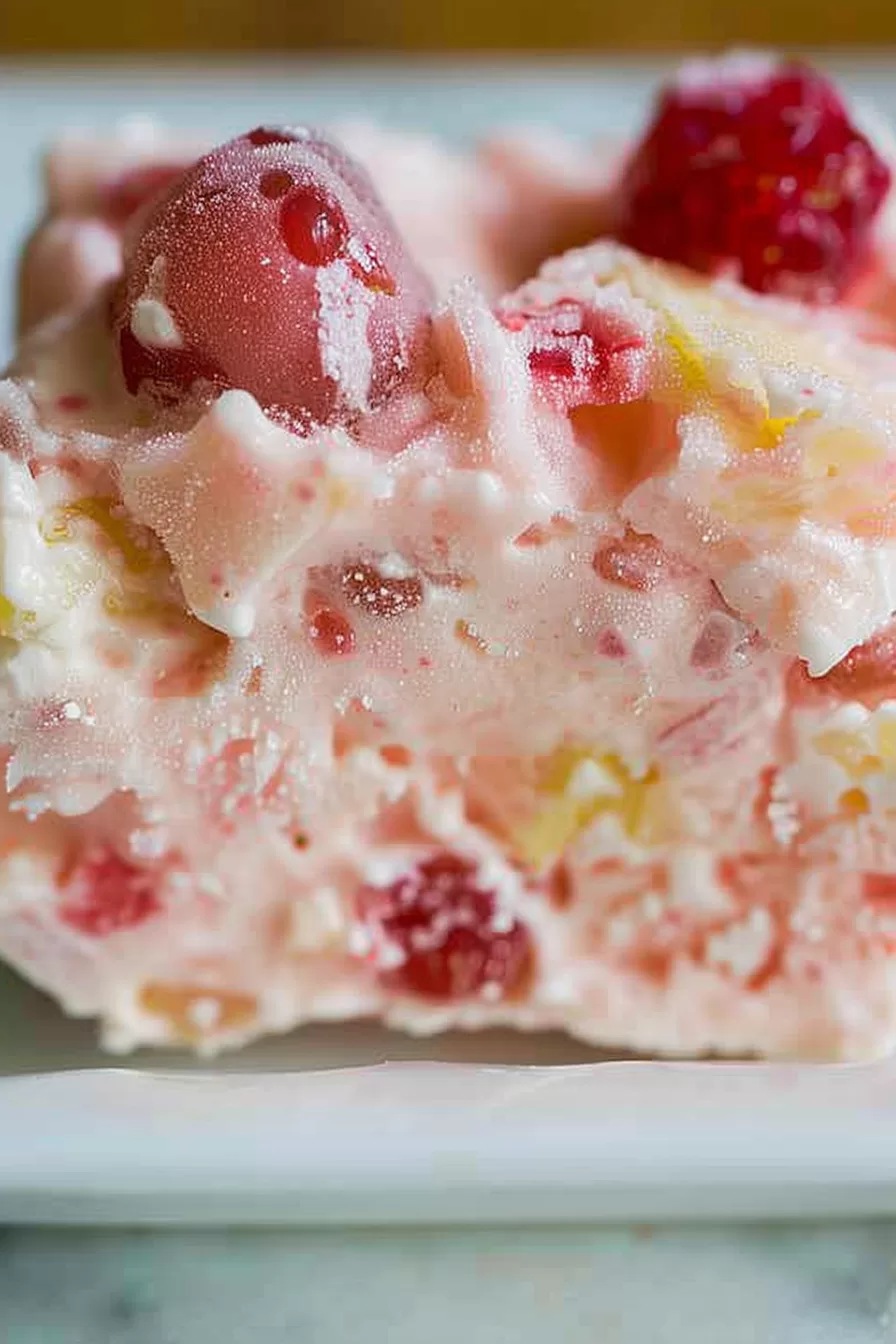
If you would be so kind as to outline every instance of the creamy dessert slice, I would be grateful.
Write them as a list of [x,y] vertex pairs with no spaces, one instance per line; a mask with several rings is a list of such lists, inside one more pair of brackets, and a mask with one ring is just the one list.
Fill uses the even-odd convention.
[[260,127],[209,151],[146,134],[56,152],[49,211],[25,254],[22,344],[0,392],[0,621],[6,798],[0,818],[0,953],[73,1012],[99,1017],[110,1048],[180,1040],[207,1052],[304,1021],[373,1015],[413,1031],[498,1024],[564,1028],[598,1044],[652,1051],[860,1057],[890,1050],[896,1040],[896,549],[896,352],[859,286],[883,271],[889,164],[827,83],[804,67],[732,58],[685,72],[665,95],[645,140],[623,155],[521,134],[466,154],[371,128]]

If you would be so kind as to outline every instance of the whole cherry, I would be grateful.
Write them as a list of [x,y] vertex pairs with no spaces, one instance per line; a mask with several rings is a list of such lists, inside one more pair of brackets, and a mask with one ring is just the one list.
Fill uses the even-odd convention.
[[425,377],[432,298],[429,283],[415,263],[363,168],[323,134],[301,128],[262,127],[232,140],[197,161],[145,214],[136,233],[126,239],[125,274],[115,305],[114,323],[126,389],[171,404],[210,387],[235,387],[250,392],[264,407],[285,411],[301,425],[337,422],[381,405],[394,391]]

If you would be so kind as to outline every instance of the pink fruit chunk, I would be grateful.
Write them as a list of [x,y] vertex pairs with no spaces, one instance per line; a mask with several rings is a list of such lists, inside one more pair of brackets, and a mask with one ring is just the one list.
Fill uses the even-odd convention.
[[199,770],[198,789],[208,814],[224,832],[232,832],[240,820],[267,812],[271,814],[283,809],[284,781],[282,762],[269,773],[262,773],[258,768],[255,743],[250,739],[233,739],[217,755],[209,757]]
[[360,915],[375,932],[376,946],[386,952],[379,978],[388,989],[434,1000],[457,1000],[477,996],[503,998],[522,991],[531,973],[534,958],[530,935],[523,924],[501,914],[494,894],[480,886],[475,866],[448,852],[425,861],[386,888],[363,888],[359,902]]
[[708,614],[692,647],[689,660],[691,668],[710,679],[720,679],[734,671],[737,666],[745,664],[762,642],[758,633],[724,610],[713,609]]
[[819,73],[800,63],[727,59],[707,68],[701,77],[684,77],[663,93],[647,131],[628,162],[620,182],[619,235],[625,243],[644,253],[710,273],[727,272],[756,291],[784,293],[816,304],[836,301],[859,271],[870,247],[873,222],[891,186],[891,169],[855,125],[838,93]]
[[354,629],[348,619],[338,610],[330,605],[322,594],[312,590],[306,594],[305,603],[306,627],[309,639],[320,654],[328,658],[350,657],[355,652],[356,640]]
[[612,539],[600,545],[593,556],[593,568],[601,578],[619,587],[638,592],[652,592],[692,573],[690,567],[666,551],[658,539],[649,534],[636,533],[629,528],[624,537]]
[[600,657],[615,661],[621,661],[626,659],[629,653],[627,645],[617,631],[608,628],[599,633],[595,642],[595,650]]
[[[222,146],[199,160],[145,216],[142,227],[126,247],[124,283],[116,307],[115,323],[125,381],[130,392],[142,391],[163,402],[182,399],[199,383],[248,390],[263,407],[289,413],[301,425],[343,420],[384,403],[398,388],[421,382],[426,377],[432,294],[365,172],[336,145],[313,131],[261,127]],[[162,321],[163,333],[158,342],[146,311]]]
[[418,608],[423,601],[424,594],[421,580],[416,575],[394,576],[383,574],[372,563],[359,561],[345,566],[340,575],[341,588],[349,604],[357,609],[382,619],[388,619],[401,616]]
[[871,709],[883,700],[896,697],[896,620],[864,643],[854,648],[838,664],[822,677],[810,678],[803,663],[796,663],[787,684],[791,697],[799,704],[819,699],[839,698],[860,701]]
[[774,719],[779,691],[775,675],[759,664],[744,668],[729,681],[726,691],[680,713],[674,709],[670,720],[658,735],[656,751],[658,762],[675,773],[698,768],[727,756],[731,758],[740,753],[739,765],[744,768],[753,751],[761,753],[767,750],[767,736]]
[[862,892],[863,899],[872,905],[881,907],[888,911],[892,910],[896,904],[896,875],[885,872],[870,872],[863,875]]
[[529,368],[537,387],[548,399],[566,409],[587,405],[597,406],[622,404],[639,398],[646,393],[647,355],[645,337],[618,313],[586,305],[574,299],[561,299],[549,307],[499,311],[500,321],[507,330],[521,332],[526,343]]
[[110,849],[101,849],[82,858],[67,875],[61,890],[61,901],[58,913],[61,921],[86,937],[100,938],[138,926],[161,911],[156,875],[129,862]]

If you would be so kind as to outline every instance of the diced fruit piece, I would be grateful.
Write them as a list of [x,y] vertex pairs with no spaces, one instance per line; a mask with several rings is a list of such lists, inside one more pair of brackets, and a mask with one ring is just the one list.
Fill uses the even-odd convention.
[[689,566],[669,554],[655,536],[635,532],[629,529],[623,537],[610,540],[601,544],[593,556],[593,568],[598,575],[608,582],[633,591],[650,592],[690,573]]
[[872,905],[880,906],[889,911],[893,909],[896,904],[896,875],[884,872],[869,872],[864,875],[862,882],[862,894],[864,899]]
[[737,665],[745,663],[752,648],[758,643],[759,637],[734,616],[722,610],[713,610],[708,615],[691,649],[690,664],[698,672],[711,679],[723,677],[734,670]]
[[860,701],[872,708],[885,699],[896,697],[896,622],[892,622],[866,642],[852,649],[845,658],[822,677],[810,678],[802,662],[795,665],[789,683],[789,690],[794,699],[801,703],[822,697],[828,700],[832,697]]
[[599,633],[595,641],[595,650],[600,657],[615,661],[625,660],[629,655],[628,647],[618,632],[611,628],[607,628]]
[[645,398],[616,405],[585,405],[574,408],[568,413],[577,441],[591,453],[600,469],[603,486],[612,497],[621,498],[651,477],[663,472],[676,458],[678,451],[676,419],[668,406]]
[[537,807],[529,817],[512,827],[511,838],[515,854],[529,867],[543,874],[598,818],[613,817],[629,839],[650,843],[662,826],[663,804],[657,787],[660,783],[659,773],[653,765],[643,773],[635,773],[617,755],[575,746],[562,746],[537,763]]
[[435,1000],[457,1000],[476,996],[499,999],[521,991],[532,970],[533,950],[525,925],[501,912],[494,893],[481,887],[474,865],[445,852],[427,860],[386,888],[363,888],[358,911],[372,931],[380,978],[388,989]]
[[723,693],[694,707],[670,706],[670,719],[657,737],[657,756],[671,772],[676,774],[703,766],[739,752],[742,767],[754,750],[761,753],[767,749],[767,735],[775,719],[780,703],[780,688],[776,674],[760,663],[747,663],[725,682],[726,688]]
[[837,92],[822,75],[801,63],[731,56],[718,62],[688,68],[661,96],[652,121],[625,168],[620,185],[618,233],[622,240],[641,252],[710,273],[726,272],[757,291],[782,293],[819,303],[835,302],[861,267],[869,245],[873,223],[890,187],[891,169],[857,128]]
[[110,849],[101,849],[82,858],[66,876],[61,889],[60,920],[80,933],[90,937],[101,938],[117,932],[136,927],[161,911],[157,875],[132,864]]
[[230,647],[230,640],[218,631],[196,622],[190,632],[193,637],[188,645],[170,663],[164,664],[155,672],[152,683],[152,696],[157,699],[172,699],[197,697],[208,691],[210,687],[224,675]]
[[208,1037],[243,1030],[250,1026],[258,1015],[258,1003],[253,995],[235,990],[227,990],[199,985],[188,985],[152,980],[143,986],[138,996],[138,1005],[143,1012],[165,1021],[174,1039],[195,1044]]
[[545,397],[566,409],[587,405],[609,405],[625,403],[643,396],[646,390],[647,352],[644,336],[618,313],[586,305],[574,299],[561,299],[547,308],[499,309],[500,322],[508,330],[521,333],[526,343],[528,364],[536,385]]
[[345,566],[340,577],[341,586],[348,602],[354,607],[377,617],[387,619],[401,616],[419,607],[423,600],[423,587],[419,578],[414,575],[391,576],[383,573],[372,564],[360,561]]
[[244,389],[264,406],[288,412],[302,425],[343,419],[383,403],[396,388],[424,379],[432,293],[366,175],[338,146],[313,131],[259,128],[224,145],[199,160],[148,213],[137,236],[129,241],[115,320],[126,386],[167,402],[185,397],[197,382]]
[[356,644],[354,628],[343,614],[331,606],[322,595],[312,591],[306,595],[305,605],[306,625],[308,636],[319,653],[325,657],[348,657],[354,653]]
[[272,814],[283,810],[286,791],[282,759],[275,750],[263,748],[251,739],[233,739],[218,753],[207,758],[198,771],[198,791],[203,801],[204,810],[223,831],[232,831],[239,820],[265,813]]

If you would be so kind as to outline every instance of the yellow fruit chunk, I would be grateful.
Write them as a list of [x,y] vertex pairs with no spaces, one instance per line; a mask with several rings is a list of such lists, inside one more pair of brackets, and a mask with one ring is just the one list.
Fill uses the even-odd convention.
[[43,537],[50,545],[70,539],[69,520],[84,518],[94,523],[120,553],[127,568],[136,573],[144,572],[157,562],[157,552],[150,542],[148,532],[144,545],[137,539],[134,526],[116,499],[105,497],[86,497],[61,507],[51,516],[48,524],[42,526]]
[[728,493],[712,501],[712,507],[721,517],[734,524],[754,524],[779,527],[789,532],[809,511],[815,495],[810,485],[797,479],[765,476],[752,476],[731,484]]
[[550,798],[530,822],[516,829],[512,837],[518,854],[532,868],[541,869],[560,856],[567,846],[600,816],[615,815],[628,836],[634,840],[648,841],[654,822],[652,793],[659,777],[655,768],[636,778],[616,755],[596,753],[584,748],[563,747],[544,762],[539,783],[539,792]]
[[175,1039],[195,1043],[203,1038],[247,1026],[257,1016],[257,1003],[255,997],[244,993],[155,981],[146,983],[139,993],[138,1000],[141,1009],[152,1016],[159,1017],[167,1022]]
[[459,619],[455,622],[454,631],[455,637],[462,643],[473,649],[474,652],[480,655],[489,655],[490,647],[488,641],[482,636],[474,625],[463,619]]
[[842,730],[831,729],[816,736],[813,740],[813,744],[820,754],[827,756],[837,762],[852,779],[859,780],[882,769],[883,765],[881,758],[870,750],[870,745],[863,735]]
[[540,810],[532,822],[518,830],[513,837],[516,850],[525,863],[539,871],[559,856],[571,842],[588,824],[592,818],[581,805],[573,800],[560,799]]
[[0,594],[0,635],[10,638],[15,638],[15,632],[18,610],[4,595]]
[[693,397],[709,391],[711,385],[706,362],[693,339],[683,326],[675,319],[666,314],[668,325],[664,339],[672,355],[672,367],[684,390]]
[[887,718],[878,724],[877,733],[877,745],[880,755],[889,763],[896,761],[896,718]]
[[786,436],[791,429],[801,424],[818,419],[818,412],[811,410],[805,410],[794,414],[774,417],[766,416],[759,425],[753,449],[760,451],[772,451],[780,446]]
[[183,609],[174,602],[157,599],[143,592],[121,592],[110,590],[104,594],[102,601],[103,609],[109,616],[122,619],[143,620],[154,622],[172,622],[186,618]]
[[354,501],[357,492],[350,482],[336,476],[331,476],[327,483],[327,503],[330,514],[334,516],[350,507]]
[[836,427],[817,432],[812,435],[806,451],[806,466],[815,475],[835,475],[844,470],[872,465],[881,462],[885,454],[882,446],[865,434],[853,428]]
[[863,789],[856,787],[846,791],[839,797],[839,808],[848,815],[855,816],[867,814],[870,810],[869,798]]
[[4,595],[0,593],[0,637],[21,641],[33,632],[37,619],[35,612],[18,608]]

